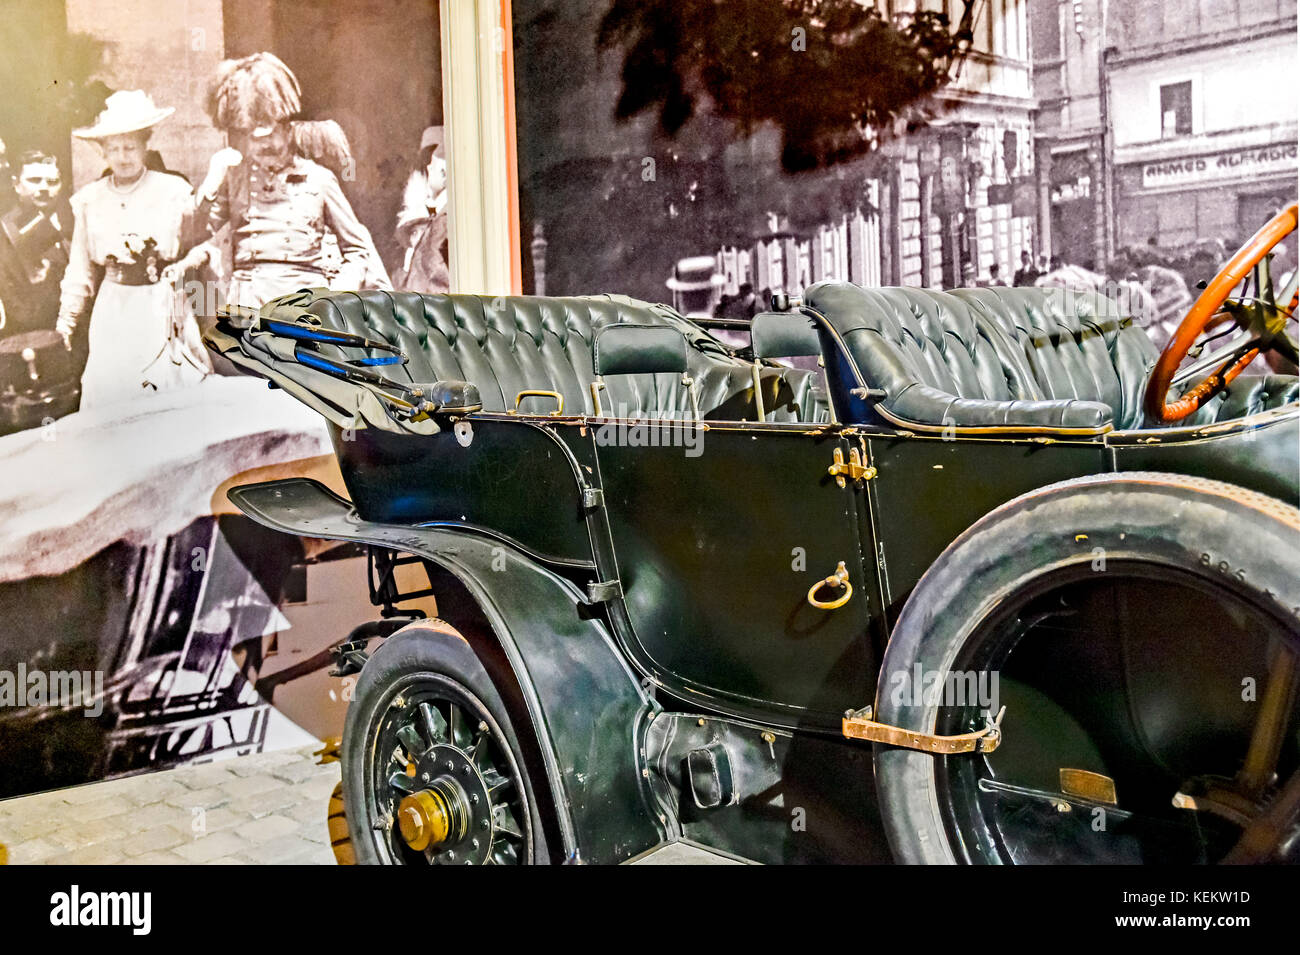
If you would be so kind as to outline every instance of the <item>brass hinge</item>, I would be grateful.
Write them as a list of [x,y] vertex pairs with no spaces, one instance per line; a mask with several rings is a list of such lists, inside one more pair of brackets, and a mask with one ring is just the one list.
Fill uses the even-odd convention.
[[908,730],[873,721],[873,707],[868,706],[856,711],[847,711],[842,721],[842,733],[846,738],[861,739],[927,752],[947,755],[973,752],[990,753],[1000,745],[1001,737],[1000,724],[1006,709],[1002,707],[995,719],[989,720],[983,729],[970,733],[952,736],[944,736]]
[[846,478],[855,482],[860,482],[873,479],[877,473],[876,468],[865,463],[865,453],[860,454],[857,448],[850,448],[848,463],[845,462],[842,449],[836,446],[833,453],[834,462],[828,469],[828,474],[834,477],[839,487],[846,488]]

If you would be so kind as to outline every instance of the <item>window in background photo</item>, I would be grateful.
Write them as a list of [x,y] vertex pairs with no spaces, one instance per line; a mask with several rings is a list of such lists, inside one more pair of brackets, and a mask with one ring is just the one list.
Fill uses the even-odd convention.
[[1192,134],[1192,84],[1190,80],[1177,83],[1160,86],[1161,130],[1161,138],[1168,138]]

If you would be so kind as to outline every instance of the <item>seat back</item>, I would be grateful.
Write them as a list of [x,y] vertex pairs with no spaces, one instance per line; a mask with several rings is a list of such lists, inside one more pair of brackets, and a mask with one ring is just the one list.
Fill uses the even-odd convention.
[[821,356],[821,344],[815,329],[805,316],[788,313],[764,312],[755,315],[751,321],[751,339],[753,352],[756,358],[783,358]]
[[1001,328],[1017,345],[1044,398],[1098,401],[1112,407],[1116,429],[1141,428],[1143,419],[1142,402],[1144,387],[1158,352],[1143,328],[1108,295],[1084,290],[1032,287],[963,289],[953,292],[976,314]]
[[[752,416],[754,401],[749,362],[736,358],[727,347],[669,308],[614,295],[572,297],[496,296],[378,291],[332,292],[320,291],[304,306],[326,327],[388,342],[407,356],[407,364],[376,367],[374,371],[405,381],[463,380],[477,385],[485,412],[514,410],[517,395],[527,390],[560,393],[566,413],[593,414],[594,347],[600,329],[621,324],[674,328],[686,340],[687,375],[695,384],[701,416],[718,420],[741,420]],[[682,419],[694,418],[694,403],[681,373],[613,374],[604,384],[603,413],[622,417]],[[792,394],[806,394],[808,372],[798,369],[764,369],[776,389]],[[544,397],[526,397],[518,408],[523,413],[549,413],[556,403]],[[814,420],[798,416],[808,410],[787,400],[774,417],[778,420]],[[337,348],[338,357],[353,359],[373,357],[360,348]],[[337,346],[321,346],[329,353]]]
[[591,386],[595,413],[599,416],[603,411],[598,392],[605,389],[605,375],[676,373],[683,376],[683,382],[690,391],[694,419],[699,419],[698,400],[693,381],[688,374],[688,349],[685,339],[677,329],[662,325],[635,325],[625,324],[603,326],[596,332],[593,350],[593,363],[596,380]]
[[[824,316],[823,346],[838,359],[827,363],[832,392],[844,421],[935,428],[959,427],[1098,432],[1113,427],[1140,427],[1142,389],[1156,352],[1143,331],[1102,296],[1039,288],[986,288],[950,292],[902,288],[866,289],[844,283],[822,282],[807,289],[803,302]],[[863,387],[883,392],[883,397],[866,397]]]
[[[760,384],[762,369],[761,359],[820,359],[822,352],[820,339],[815,328],[806,316],[787,312],[761,312],[752,317],[750,329],[752,350],[756,360],[753,372],[757,396],[756,420],[766,420],[767,415],[763,389]],[[807,367],[814,377],[807,383],[817,412],[816,420],[835,420],[828,399],[824,371]]]

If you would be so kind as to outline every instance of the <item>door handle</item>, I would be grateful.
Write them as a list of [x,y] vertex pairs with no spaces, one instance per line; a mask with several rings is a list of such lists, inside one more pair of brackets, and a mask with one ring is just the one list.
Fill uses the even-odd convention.
[[[814,584],[808,591],[807,600],[810,605],[819,609],[833,610],[843,606],[849,601],[853,593],[853,589],[848,579],[849,575],[844,562],[840,560],[835,573]],[[815,595],[823,587],[829,587],[842,588],[844,592],[841,597],[828,601],[818,600]]]

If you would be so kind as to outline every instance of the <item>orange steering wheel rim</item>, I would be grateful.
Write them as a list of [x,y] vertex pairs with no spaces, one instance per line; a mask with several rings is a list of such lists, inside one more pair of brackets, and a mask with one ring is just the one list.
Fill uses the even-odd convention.
[[1297,204],[1293,202],[1267,223],[1238,250],[1202,292],[1162,351],[1150,375],[1145,393],[1144,406],[1149,419],[1161,422],[1176,422],[1190,415],[1244,370],[1258,354],[1258,349],[1250,350],[1221,375],[1214,373],[1174,401],[1168,401],[1169,389],[1180,365],[1197,340],[1232,292],[1263,259],[1268,252],[1297,229]]

